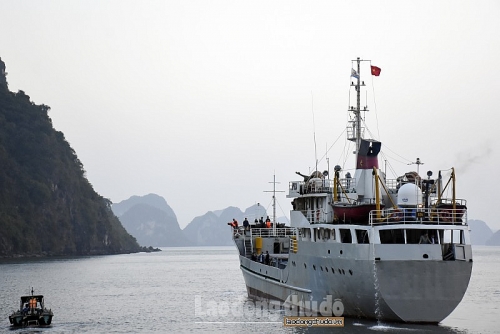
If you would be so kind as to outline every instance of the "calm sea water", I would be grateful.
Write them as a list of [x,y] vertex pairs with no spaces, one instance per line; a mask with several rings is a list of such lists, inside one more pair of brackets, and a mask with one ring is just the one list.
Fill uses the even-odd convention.
[[[202,248],[165,248],[162,252],[76,258],[0,260],[0,332],[17,333],[208,333],[218,332],[227,333],[325,333],[329,332],[348,333],[385,332],[392,333],[408,332],[421,333],[498,333],[500,329],[500,247],[475,247],[473,273],[468,290],[462,302],[452,314],[439,325],[409,325],[347,319],[345,328],[286,328],[282,326],[283,316],[282,311],[263,311],[252,301],[248,299],[235,247],[206,247]],[[46,304],[55,314],[52,326],[47,328],[11,329],[8,319],[10,312],[17,308],[20,295],[28,293],[31,287],[46,297]]]

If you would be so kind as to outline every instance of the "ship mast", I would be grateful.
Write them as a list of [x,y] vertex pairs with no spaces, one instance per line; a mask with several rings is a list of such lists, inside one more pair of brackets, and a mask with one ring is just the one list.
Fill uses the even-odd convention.
[[361,107],[360,96],[360,81],[361,83],[360,76],[360,59],[358,56],[357,61],[357,74],[358,72],[356,87],[357,102],[356,109],[354,112],[356,120],[356,151],[357,153],[360,147],[362,133],[361,132],[361,118],[360,111]]
[[[348,140],[356,142],[356,149],[354,153],[357,154],[361,145],[361,141],[363,137],[363,132],[361,118],[361,87],[365,86],[364,81],[361,81],[360,66],[362,60],[359,57],[355,60],[357,65],[356,70],[352,69],[352,76],[357,79],[356,83],[352,82],[351,85],[355,87],[356,93],[356,106],[350,106],[348,110],[354,114],[354,120],[350,121],[350,129],[348,129]],[[366,105],[362,110],[367,111]]]
[[268,182],[273,184],[273,190],[271,191],[263,191],[266,192],[272,192],[273,194],[272,198],[273,214],[272,224],[273,228],[273,235],[276,235],[276,192],[285,192],[283,191],[277,191],[276,188],[276,184],[280,182],[276,182],[275,173],[273,176],[273,182]]

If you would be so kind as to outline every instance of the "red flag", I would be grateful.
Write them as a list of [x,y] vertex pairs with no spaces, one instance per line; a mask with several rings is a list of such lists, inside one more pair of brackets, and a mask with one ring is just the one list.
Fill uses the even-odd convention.
[[379,76],[381,72],[381,68],[380,68],[376,66],[371,66],[371,74],[375,76]]

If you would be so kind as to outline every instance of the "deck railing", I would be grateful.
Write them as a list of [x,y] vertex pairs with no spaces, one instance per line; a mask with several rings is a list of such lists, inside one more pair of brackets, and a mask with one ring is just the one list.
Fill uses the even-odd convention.
[[296,234],[296,229],[294,228],[286,227],[284,228],[276,228],[275,233],[273,233],[273,228],[252,228],[250,229],[251,233],[251,236],[264,237],[274,237],[272,236],[278,237],[295,236]]
[[451,224],[458,225],[467,225],[467,210],[464,208],[453,209],[443,208],[429,208],[409,209],[397,208],[399,209],[377,210],[370,211],[369,221],[371,225],[398,224],[438,224],[447,225]]

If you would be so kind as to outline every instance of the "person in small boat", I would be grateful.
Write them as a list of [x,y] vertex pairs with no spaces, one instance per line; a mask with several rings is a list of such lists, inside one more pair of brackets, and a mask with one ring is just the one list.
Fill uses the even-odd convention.
[[23,308],[22,311],[23,314],[27,314],[29,310],[29,308],[28,303],[25,303]]
[[425,234],[421,235],[419,242],[419,244],[431,244],[431,239],[430,241],[427,231]]

